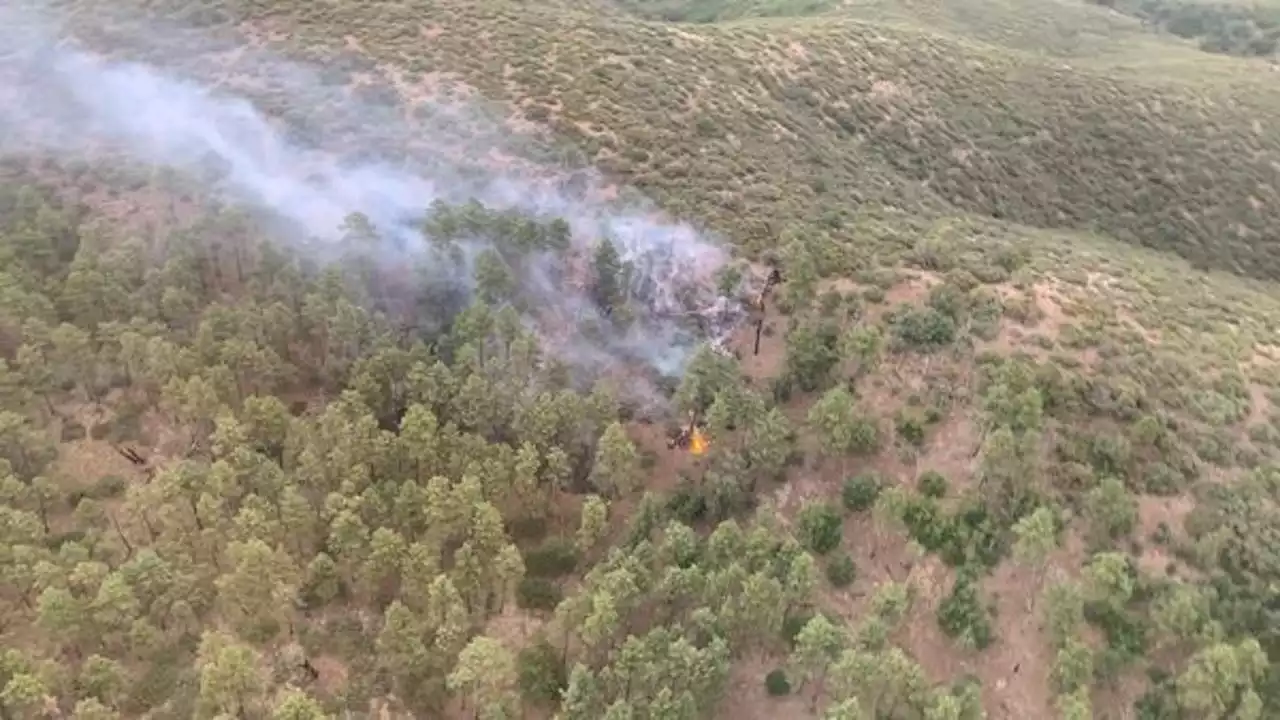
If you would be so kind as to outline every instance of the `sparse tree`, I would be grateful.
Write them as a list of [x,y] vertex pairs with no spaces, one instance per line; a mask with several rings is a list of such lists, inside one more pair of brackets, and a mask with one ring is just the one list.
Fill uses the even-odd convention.
[[598,444],[592,471],[592,483],[606,496],[614,497],[625,496],[634,490],[638,479],[639,465],[639,455],[621,423],[615,421],[606,428]]

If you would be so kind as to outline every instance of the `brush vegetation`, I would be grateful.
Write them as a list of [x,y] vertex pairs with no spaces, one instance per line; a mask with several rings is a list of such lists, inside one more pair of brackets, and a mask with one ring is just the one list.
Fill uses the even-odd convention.
[[[500,248],[478,300],[442,328],[408,334],[377,298],[386,285],[352,242],[345,261],[316,268],[247,217],[163,173],[99,162],[7,164],[0,195],[0,717],[114,718],[553,717],[564,718],[1265,718],[1280,712],[1280,413],[1280,210],[1276,88],[1265,60],[1227,56],[1154,33],[1126,10],[1070,0],[926,2],[297,2],[146,2],[150,13],[325,63],[335,83],[425,111],[442,95],[489,99],[540,164],[601,167],[624,195],[635,190],[732,241],[745,276],[765,254],[784,263],[758,354],[742,339],[735,360],[704,350],[667,389],[673,408],[706,416],[711,451],[694,459],[633,416],[608,381],[580,388],[521,325],[501,271],[545,218],[523,224],[482,208],[439,208]],[[230,54],[210,60],[227,83],[252,74]],[[77,20],[110,42],[89,0]]]

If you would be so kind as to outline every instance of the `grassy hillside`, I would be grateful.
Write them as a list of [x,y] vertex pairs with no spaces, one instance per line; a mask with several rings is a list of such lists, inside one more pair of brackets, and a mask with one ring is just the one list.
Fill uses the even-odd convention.
[[[249,94],[302,138],[321,131],[308,118],[369,124],[361,138],[461,155],[458,177],[495,168],[572,188],[587,166],[604,171],[604,186],[586,189],[604,209],[647,195],[667,214],[714,229],[738,254],[717,291],[735,301],[753,299],[767,271],[763,256],[782,261],[786,281],[767,302],[758,353],[746,322],[729,341],[733,359],[705,350],[658,386],[666,416],[645,417],[612,375],[584,385],[528,321],[549,299],[516,280],[543,262],[585,270],[583,338],[619,331],[644,310],[599,237],[569,250],[556,220],[439,203],[420,231],[434,248],[483,239],[472,306],[442,316],[437,270],[374,253],[380,232],[351,217],[328,266],[281,239],[278,228],[215,201],[201,179],[93,158],[8,158],[0,182],[0,705],[4,718],[329,718],[333,717],[626,718],[1267,718],[1280,712],[1280,566],[1272,540],[1280,531],[1280,267],[1277,136],[1268,121],[1280,100],[1265,62],[1211,54],[1149,32],[1125,14],[1068,0],[931,2],[311,2],[136,3],[150,12],[219,39],[201,56],[187,34],[152,31],[146,52],[123,47],[122,3],[76,2],[78,32],[100,49],[164,64],[185,57],[185,72]],[[252,47],[318,63],[324,91],[291,94],[281,66],[257,65]],[[667,444],[663,430],[692,410],[706,417],[710,451],[701,458]],[[387,116],[340,117],[341,96],[384,106]],[[446,112],[462,98],[474,113]]]
[[[1053,31],[1042,24],[957,18],[957,11],[911,13],[922,24],[942,15],[948,35],[842,17],[687,26],[651,23],[571,5],[440,2],[407,4],[232,4],[225,13],[288,30],[293,46],[340,49],[354,41],[375,60],[416,73],[451,72],[485,97],[517,105],[524,116],[575,142],[598,165],[647,193],[676,213],[697,214],[745,245],[760,250],[788,226],[814,226],[841,243],[855,240],[853,218],[866,204],[890,204],[911,212],[971,212],[1032,226],[1097,230],[1132,243],[1176,252],[1196,263],[1269,278],[1280,272],[1271,230],[1276,224],[1277,142],[1265,125],[1279,94],[1262,69],[1198,84],[1177,63],[1167,72],[1140,64],[1141,73],[1026,53]],[[1085,30],[1106,10],[1070,8],[1066,22]],[[1012,37],[1006,44],[981,44],[956,37],[971,28],[989,42]],[[999,4],[977,3],[973,18],[1000,13]],[[1203,53],[1166,45],[1175,60],[1180,52]]]

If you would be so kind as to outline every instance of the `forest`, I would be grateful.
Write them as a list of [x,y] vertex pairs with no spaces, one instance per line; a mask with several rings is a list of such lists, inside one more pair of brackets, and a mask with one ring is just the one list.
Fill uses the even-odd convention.
[[[293,144],[325,135],[371,141],[316,172],[244,161],[175,167],[111,154],[89,142],[40,154],[0,136],[0,720],[333,720],[348,717],[496,720],[998,720],[1015,717],[1262,720],[1280,710],[1280,309],[1268,222],[1275,164],[1256,105],[1271,99],[1263,89],[1215,107],[1189,90],[1042,63],[1004,83],[1011,52],[872,24],[788,25],[785,15],[837,11],[823,3],[617,3],[618,8],[447,1],[438,7],[226,4],[184,11],[208,23],[243,21],[244,49],[208,53],[219,91],[244,93]],[[272,198],[305,222],[342,215],[314,237],[224,190],[259,172],[293,191]],[[322,93],[295,64],[236,65],[264,46],[320,37]],[[438,197],[367,158],[398,153],[414,137],[440,155],[395,171],[436,171]],[[188,142],[212,103],[157,127]],[[273,150],[275,136],[227,133],[213,116],[210,135]],[[467,43],[484,44],[511,65],[482,68]],[[868,72],[818,73],[824,57]],[[0,57],[0,92],[13,88],[8,56]],[[373,209],[332,208],[332,198],[365,200]],[[0,130],[19,135],[11,110],[0,109]],[[417,11],[440,25],[396,25]],[[706,447],[675,441],[695,427]],[[624,92],[627,75],[655,93]],[[417,67],[426,56],[458,74]],[[711,81],[685,70],[707,61]]]
[[[1275,685],[1267,653],[1277,648],[1269,607],[1275,567],[1250,536],[1275,531],[1276,472],[1260,467],[1251,480],[1208,499],[1197,549],[1216,571],[1204,584],[1148,577],[1109,545],[1133,530],[1136,511],[1125,484],[1179,487],[1197,463],[1156,409],[1106,383],[1017,359],[988,359],[981,369],[985,432],[978,486],[949,502],[948,479],[933,471],[904,486],[867,472],[849,475],[836,502],[806,501],[792,524],[781,525],[766,496],[805,455],[801,430],[842,466],[878,452],[888,429],[849,387],[897,354],[944,352],[981,289],[961,290],[956,277],[935,288],[920,308],[900,307],[877,324],[838,322],[858,310],[856,300],[818,294],[810,256],[792,255],[778,304],[793,318],[777,378],[746,378],[737,360],[702,348],[666,392],[672,411],[704,413],[713,449],[663,493],[645,479],[662,447],[637,446],[634,413],[606,376],[585,387],[522,323],[510,273],[530,251],[565,247],[557,225],[479,207],[437,207],[422,232],[428,244],[481,237],[492,243],[472,301],[433,332],[398,324],[368,238],[377,228],[350,217],[339,263],[315,268],[232,209],[211,202],[171,243],[109,242],[93,216],[35,185],[9,184],[4,191],[3,497],[5,637],[28,641],[3,655],[4,716],[318,718],[380,702],[421,717],[451,710],[485,718],[511,717],[522,708],[554,708],[558,718],[696,718],[717,707],[736,659],[779,657],[762,682],[770,694],[799,693],[826,718],[970,718],[984,716],[973,679],[936,685],[891,641],[913,603],[916,587],[893,579],[877,585],[857,625],[823,613],[823,587],[847,587],[860,571],[841,546],[844,516],[866,513],[879,528],[903,527],[919,553],[937,553],[958,575],[935,620],[947,635],[978,650],[993,642],[992,618],[973,583],[1008,556],[1038,566],[1057,545],[1067,516],[1081,516],[1096,553],[1079,581],[1045,577],[1041,609],[1059,655],[1052,672],[1065,717],[1088,717],[1091,679],[1158,647],[1197,648],[1183,672],[1160,682],[1143,701],[1145,717],[1169,717],[1167,709],[1258,718]],[[1088,417],[1131,421],[1123,433],[1063,437],[1056,467],[1038,469],[1034,450],[1047,423]],[[630,301],[608,238],[595,245],[589,283],[621,308]],[[945,405],[895,419],[898,443],[922,445]],[[514,608],[541,621],[514,648],[503,624]],[[816,397],[798,423],[784,410],[795,392]],[[1106,633],[1108,648],[1095,654],[1080,638],[1087,624]],[[1048,488],[1025,484],[1028,473],[1057,475]],[[438,308],[425,281],[418,307]],[[1075,495],[1052,492],[1081,482],[1092,488]]]

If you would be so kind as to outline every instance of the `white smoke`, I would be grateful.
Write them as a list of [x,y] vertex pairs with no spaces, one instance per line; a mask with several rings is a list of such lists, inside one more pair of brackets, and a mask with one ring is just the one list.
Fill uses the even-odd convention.
[[[422,247],[421,221],[433,201],[461,202],[473,198],[490,207],[565,218],[577,244],[585,249],[602,237],[611,239],[636,270],[632,284],[651,317],[620,344],[670,373],[678,369],[690,344],[668,319],[716,300],[708,284],[713,273],[728,260],[724,249],[687,224],[663,221],[649,206],[622,208],[600,199],[601,178],[592,171],[576,171],[577,190],[566,190],[568,172],[544,167],[536,173],[475,163],[474,159],[509,153],[512,137],[477,109],[454,101],[428,102],[430,122],[414,123],[397,107],[370,103],[323,79],[321,70],[271,55],[260,49],[236,49],[253,58],[253,70],[285,117],[305,123],[304,129],[270,117],[243,94],[217,87],[197,50],[196,33],[187,30],[175,44],[176,31],[152,26],[129,36],[131,51],[147,56],[147,63],[118,59],[63,41],[68,29],[32,7],[0,9],[0,155],[19,155],[37,151],[76,158],[107,152],[209,178],[214,167],[216,185],[229,199],[270,213],[296,227],[301,240],[337,238],[342,220],[352,212],[364,213],[392,246],[387,252],[409,254]],[[560,350],[605,357],[617,347],[579,351],[571,345]],[[577,313],[586,311],[566,293],[563,301]],[[699,298],[681,297],[692,288]]]

